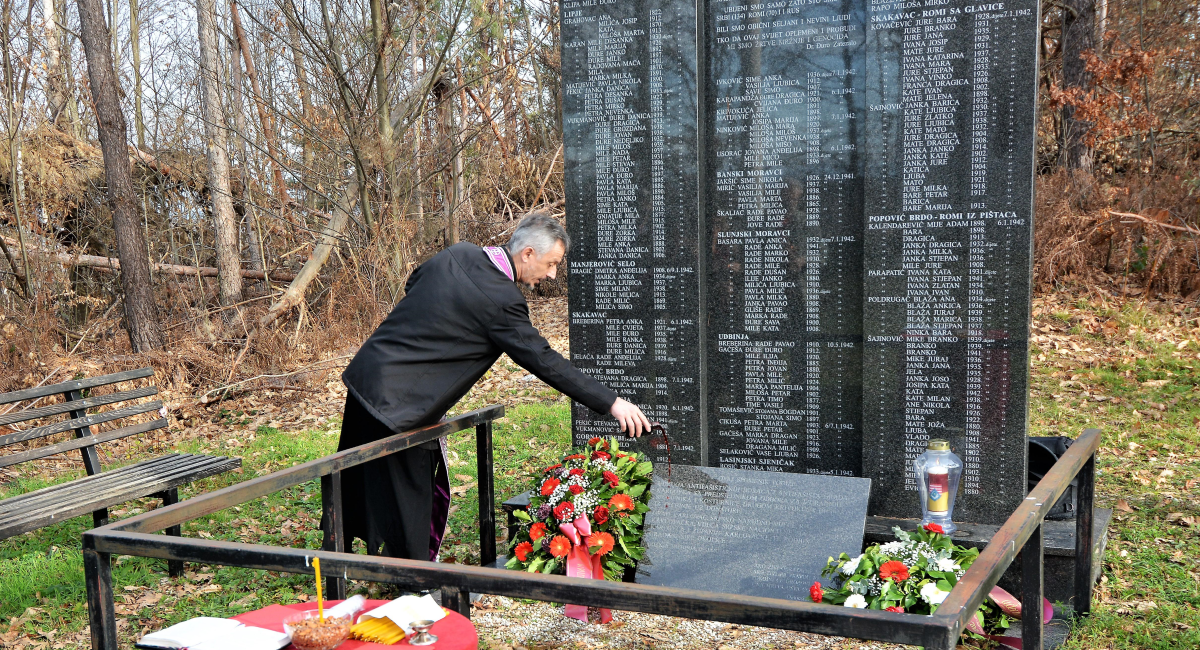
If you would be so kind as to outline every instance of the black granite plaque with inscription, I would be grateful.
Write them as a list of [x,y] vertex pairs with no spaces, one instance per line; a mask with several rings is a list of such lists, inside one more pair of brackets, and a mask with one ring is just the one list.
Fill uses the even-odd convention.
[[[565,177],[571,237],[569,310],[571,357],[576,365],[642,408],[648,417],[667,424],[672,432],[672,461],[701,465],[699,304],[697,178],[695,8],[691,0],[655,0],[598,4],[587,0],[562,1],[563,108]],[[574,434],[577,445],[594,435],[617,435],[614,420],[574,405]],[[666,463],[666,453],[644,446],[653,461]]]
[[867,103],[864,334],[864,475],[875,479],[871,513],[899,516],[920,516],[916,484],[908,468],[930,438],[946,438],[965,464],[955,519],[1000,524],[1026,495],[1026,421],[1031,252],[1034,115],[1037,78],[1037,1],[1023,0],[979,4],[958,0],[920,2],[876,2],[871,5],[867,45],[866,99]]
[[863,109],[860,86],[864,63],[864,8],[850,1],[747,3],[714,0],[707,3],[707,75],[704,96],[707,247],[706,330],[709,466],[851,476],[861,474],[861,412],[862,177],[860,169]]
[[674,466],[669,479],[665,467],[656,468],[645,532],[646,557],[638,565],[636,581],[640,583],[806,601],[809,587],[820,575],[829,557],[844,553],[857,554],[862,546],[870,480],[858,478],[767,473],[733,469]]
[[[975,4],[961,0],[615,1],[563,1],[564,130],[568,221],[576,245],[571,254],[570,312],[572,361],[670,426],[673,464],[873,478],[872,515],[915,516],[921,511],[909,466],[931,437],[947,438],[966,464],[956,519],[999,524],[1025,496],[1027,371],[1038,24],[1035,0]],[[575,441],[617,430],[613,421],[574,407]],[[666,446],[642,446],[661,465]]]

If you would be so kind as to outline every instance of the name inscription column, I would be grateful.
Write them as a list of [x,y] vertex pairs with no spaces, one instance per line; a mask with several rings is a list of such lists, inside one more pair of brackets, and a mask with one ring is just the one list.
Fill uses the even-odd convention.
[[871,514],[919,517],[916,482],[908,468],[932,437],[948,439],[965,464],[955,519],[1000,524],[1026,495],[1025,432],[1031,249],[1034,108],[1037,56],[1037,4],[1032,0],[979,4],[956,0],[872,1],[867,36],[868,62],[866,80],[867,119],[864,350],[864,476],[902,489],[872,491]]
[[[564,0],[562,5],[564,153],[569,231],[574,243],[568,259],[570,279],[569,316],[572,363],[642,408],[649,418],[668,424],[673,463],[700,464],[699,367],[699,291],[697,265],[695,14],[693,3],[667,0],[601,4],[585,0]],[[615,421],[577,404],[573,408],[573,430],[576,445],[595,435],[617,435]],[[642,447],[655,461],[666,462],[665,449]]]
[[855,476],[861,469],[860,398],[862,262],[861,88],[864,21],[863,3],[838,0],[787,0],[753,3],[729,0],[709,0],[706,15],[708,57],[705,104],[707,326],[707,382],[710,465],[732,468]]

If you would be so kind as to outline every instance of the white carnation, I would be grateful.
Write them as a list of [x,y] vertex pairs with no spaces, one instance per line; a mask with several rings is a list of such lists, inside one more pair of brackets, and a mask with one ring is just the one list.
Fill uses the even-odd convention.
[[859,608],[867,608],[867,603],[865,597],[859,594],[853,594],[848,597],[844,603],[844,607]]
[[950,592],[942,590],[934,583],[927,583],[921,587],[920,594],[922,599],[931,605],[937,605],[943,602]]
[[846,561],[841,568],[842,573],[847,576],[852,575],[856,572],[860,562],[863,556],[860,553],[860,555],[852,559]]
[[946,572],[953,571],[958,571],[961,567],[950,558],[938,559],[937,566],[938,570]]

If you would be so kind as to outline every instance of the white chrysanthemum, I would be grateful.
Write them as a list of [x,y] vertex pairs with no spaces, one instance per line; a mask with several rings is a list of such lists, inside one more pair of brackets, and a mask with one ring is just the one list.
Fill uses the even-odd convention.
[[844,603],[844,607],[859,608],[867,608],[867,603],[865,597],[859,594],[853,594],[848,597]]
[[844,575],[852,575],[856,572],[862,557],[861,553],[860,555],[852,559],[846,561],[843,565],[841,570]]
[[945,558],[937,560],[937,566],[938,570],[947,572],[952,571],[958,571],[961,567],[950,558]]
[[922,599],[931,605],[937,605],[943,602],[950,592],[942,590],[934,583],[928,583],[921,587],[920,594]]

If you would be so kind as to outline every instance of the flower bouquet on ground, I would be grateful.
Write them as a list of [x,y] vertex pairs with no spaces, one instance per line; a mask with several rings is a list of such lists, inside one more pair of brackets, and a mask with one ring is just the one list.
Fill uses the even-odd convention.
[[[643,557],[642,522],[647,511],[653,466],[642,454],[621,452],[616,440],[596,437],[589,440],[586,450],[573,449],[557,464],[546,468],[534,477],[529,510],[513,512],[520,522],[506,567],[534,572],[620,581],[626,570]],[[568,605],[566,615],[586,620],[586,608]],[[611,615],[602,611],[602,619]]]
[[[812,601],[845,606],[926,615],[934,613],[979,554],[979,550],[955,545],[938,524],[927,524],[912,533],[893,527],[897,541],[873,545],[855,558],[842,553],[838,559],[830,559],[822,575],[832,577],[827,588],[816,582],[809,588]],[[996,641],[1005,646],[1020,647],[1019,627],[1016,637],[1003,635],[1021,617],[1021,602],[1004,590],[996,586],[968,626],[967,639]],[[1053,609],[1043,598],[1043,619],[1048,621]]]

